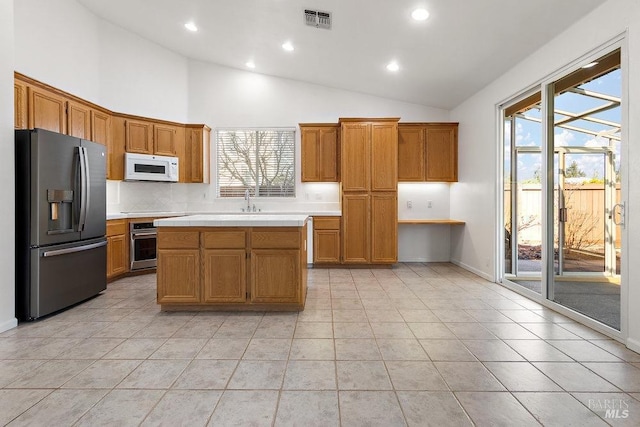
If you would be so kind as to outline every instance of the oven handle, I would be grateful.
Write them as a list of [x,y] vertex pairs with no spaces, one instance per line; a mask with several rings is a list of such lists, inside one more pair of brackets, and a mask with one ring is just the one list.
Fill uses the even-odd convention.
[[146,233],[132,233],[131,236],[132,239],[144,238],[153,237],[157,236],[157,233],[153,232],[148,232]]

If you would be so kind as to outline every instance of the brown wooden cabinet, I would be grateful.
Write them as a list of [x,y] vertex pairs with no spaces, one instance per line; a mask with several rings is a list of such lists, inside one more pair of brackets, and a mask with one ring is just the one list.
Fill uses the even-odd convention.
[[458,180],[458,145],[457,140],[458,124],[452,124],[450,125],[429,125],[426,129],[426,137],[425,152],[426,164],[425,168],[426,172],[426,181],[432,181],[455,182]]
[[184,164],[184,182],[199,183],[209,183],[210,179],[209,162],[210,128],[204,125],[186,125],[185,133],[185,161],[180,163],[182,169]]
[[339,155],[338,142],[339,126],[336,124],[300,124],[301,134],[301,176],[302,182],[337,182],[339,179]]
[[391,119],[341,119],[342,187],[342,262],[346,264],[388,264],[397,262],[397,205],[397,201],[398,131],[397,118]]
[[398,181],[407,181],[454,182],[458,181],[457,172],[458,151],[457,136],[458,123],[400,123],[398,129],[399,146],[398,151]]
[[397,260],[398,244],[397,227],[397,193],[394,192],[390,193],[372,193],[371,198],[371,263],[395,263]]
[[406,126],[399,123],[398,130],[398,181],[425,181],[425,132],[423,126]]
[[200,249],[164,249],[158,252],[157,259],[158,263],[157,274],[157,296],[158,303],[197,303],[201,301],[200,292],[201,288],[200,283]]
[[342,198],[342,244],[343,252],[342,261],[346,264],[365,264],[370,262],[370,240],[371,236],[370,229],[370,196],[368,193],[354,194],[347,194],[345,193]]
[[313,217],[313,260],[314,264],[336,264],[341,262],[340,246],[340,227],[341,217]]
[[102,144],[108,147],[110,145],[111,133],[111,115],[105,112],[96,110],[91,110],[91,137],[90,139],[94,142]]
[[27,91],[28,95],[28,129],[39,128],[65,134],[67,133],[67,125],[66,102],[65,98],[51,91],[39,87],[29,86]]
[[158,302],[165,307],[183,307],[190,306],[241,309],[267,309],[277,307],[284,310],[303,308],[306,295],[306,227],[255,227],[251,228],[219,227],[186,228],[182,227],[158,227]]
[[202,236],[204,273],[203,278],[203,302],[212,303],[244,303],[247,298],[247,254],[246,250],[247,232],[242,229],[203,231]]
[[189,230],[174,230],[157,234],[157,297],[158,303],[197,303],[201,301],[200,266],[200,238],[198,232]]
[[182,124],[111,112],[99,106],[35,80],[16,72],[14,82],[14,112],[16,129],[41,128],[90,140],[107,146],[107,180],[124,180],[124,152],[128,152],[174,156],[179,158],[179,182],[209,183],[209,150],[210,128],[201,124]]
[[177,128],[176,126],[161,124],[154,124],[153,129],[153,150],[152,154],[167,156],[176,156],[177,153],[176,148],[178,144],[177,137]]
[[28,102],[27,87],[26,83],[20,81],[15,79],[14,84],[14,125],[15,129],[26,129],[28,126]]
[[129,239],[126,219],[107,220],[107,279],[112,279],[128,272],[129,270]]
[[128,119],[125,122],[125,151],[130,153],[153,154],[153,123],[147,121]]
[[67,101],[67,127],[69,135],[80,138],[90,140],[91,138],[91,108],[84,104],[73,101]]

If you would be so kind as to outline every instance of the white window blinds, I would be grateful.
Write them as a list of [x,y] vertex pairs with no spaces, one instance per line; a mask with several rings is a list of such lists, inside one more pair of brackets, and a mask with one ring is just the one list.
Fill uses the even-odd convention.
[[219,197],[243,197],[247,189],[253,197],[295,197],[294,155],[295,137],[295,128],[289,128],[285,129],[235,129],[231,130],[221,129],[216,131],[217,143],[217,191]]

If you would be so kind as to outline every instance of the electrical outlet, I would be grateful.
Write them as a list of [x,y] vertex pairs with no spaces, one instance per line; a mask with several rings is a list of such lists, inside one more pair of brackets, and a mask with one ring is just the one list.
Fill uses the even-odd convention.
[[315,200],[322,200],[322,194],[320,193],[315,193]]
[[413,201],[409,200],[407,202],[407,208],[411,209],[412,207],[412,202]]
[[430,200],[428,200],[427,203],[427,208],[432,208],[433,206],[433,202]]
[[307,193],[305,193],[305,200],[309,200],[309,194]]

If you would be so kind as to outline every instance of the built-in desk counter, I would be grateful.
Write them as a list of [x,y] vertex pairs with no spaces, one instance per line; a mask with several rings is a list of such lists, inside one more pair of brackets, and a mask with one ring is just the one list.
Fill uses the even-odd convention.
[[403,220],[398,220],[398,224],[418,225],[420,224],[443,225],[463,225],[466,223],[463,221],[448,219],[401,219]]
[[303,310],[306,296],[307,276],[307,215],[240,214],[235,215],[194,215],[175,218],[157,219],[154,223],[157,228],[157,300],[164,310],[277,310],[282,311]]

